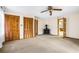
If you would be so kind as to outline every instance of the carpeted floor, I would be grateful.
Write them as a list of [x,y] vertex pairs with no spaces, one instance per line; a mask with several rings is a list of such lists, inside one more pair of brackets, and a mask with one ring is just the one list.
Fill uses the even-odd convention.
[[0,50],[1,53],[68,53],[79,52],[79,43],[78,45],[79,40],[75,41],[73,40],[75,39],[70,39],[66,38],[64,39],[56,36],[46,35],[41,35],[43,36],[38,36],[34,38],[19,40],[7,42],[5,43],[3,48],[1,49]]

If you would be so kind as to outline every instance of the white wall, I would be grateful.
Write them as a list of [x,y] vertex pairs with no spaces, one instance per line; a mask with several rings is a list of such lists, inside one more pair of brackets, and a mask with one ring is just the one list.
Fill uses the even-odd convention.
[[23,36],[24,32],[24,25],[23,16],[20,16],[20,27],[19,25],[20,31],[20,39],[23,39],[24,35]]
[[78,38],[79,40],[79,13],[74,13],[70,15],[67,15],[67,37]]
[[58,19],[55,18],[47,20],[47,24],[50,26],[48,27],[52,30],[50,32],[52,33],[50,34],[57,35],[57,20]]
[[0,8],[0,49],[2,46],[3,41],[4,43],[4,13]]
[[43,20],[39,19],[38,22],[38,32],[39,36],[41,34],[43,34],[43,29],[46,22],[44,21],[46,20]]
[[46,23],[48,26],[50,30],[51,28],[50,32],[51,34],[56,35],[57,35],[57,19],[55,18],[51,18],[53,19],[41,20],[41,18],[38,22],[38,34],[43,34],[43,30]]
[[[67,26],[66,27],[68,28],[66,30],[67,30],[66,35],[67,37],[78,38],[79,39],[79,13],[77,12],[77,13],[73,13],[68,15],[63,15],[62,17],[66,17],[67,18]],[[47,20],[39,20],[39,22],[38,22],[38,34],[42,34],[43,31],[42,30],[43,30],[45,24],[48,24],[50,29],[51,29],[51,34],[53,34],[53,35],[57,35],[57,18],[47,19]],[[62,18],[60,17],[60,18]]]
[[[66,17],[67,19],[67,34],[66,32],[67,36],[67,37],[78,38],[79,40],[79,13],[77,12],[78,13],[73,13],[68,15],[64,15],[61,17]],[[43,20],[45,19],[38,19],[38,34],[43,34],[44,25],[47,24],[48,24],[50,29],[51,29],[51,34],[56,35],[57,35],[57,16],[56,18],[48,19]],[[23,36],[23,17],[24,16],[20,15],[20,22],[21,20],[20,25],[20,37],[22,40]],[[14,14],[16,15],[15,12]],[[1,23],[2,23],[2,22],[1,21]],[[1,30],[0,29],[0,31],[1,31]]]

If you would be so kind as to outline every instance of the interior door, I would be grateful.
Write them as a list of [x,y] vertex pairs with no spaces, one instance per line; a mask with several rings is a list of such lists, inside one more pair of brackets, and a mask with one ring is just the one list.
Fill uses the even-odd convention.
[[25,39],[33,37],[33,18],[30,18],[24,17],[24,37]]
[[38,35],[38,20],[34,20],[34,36]]
[[9,41],[16,40],[20,39],[19,34],[20,34],[19,31],[19,16],[9,15],[6,14],[5,17],[5,41]]
[[62,18],[58,19],[58,35],[61,37],[66,37],[66,18]]

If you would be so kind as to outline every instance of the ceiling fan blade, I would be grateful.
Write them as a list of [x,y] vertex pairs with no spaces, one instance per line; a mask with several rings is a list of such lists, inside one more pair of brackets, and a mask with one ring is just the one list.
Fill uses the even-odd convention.
[[41,13],[48,11],[49,10],[43,10],[45,11],[41,11]]
[[62,9],[54,9],[52,10],[62,11]]

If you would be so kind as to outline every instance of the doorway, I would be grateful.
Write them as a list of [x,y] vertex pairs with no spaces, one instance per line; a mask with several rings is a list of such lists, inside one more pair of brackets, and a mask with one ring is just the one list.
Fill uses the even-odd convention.
[[62,37],[66,37],[66,18],[62,18],[58,19],[58,36]]

